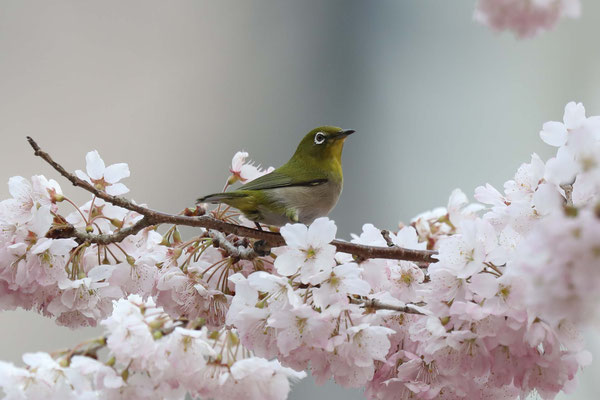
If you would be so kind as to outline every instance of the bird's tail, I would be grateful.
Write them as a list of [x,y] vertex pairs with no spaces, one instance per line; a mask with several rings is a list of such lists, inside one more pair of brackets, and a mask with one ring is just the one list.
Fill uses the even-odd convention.
[[233,200],[234,200],[248,196],[245,193],[231,192],[228,193],[216,193],[205,196],[201,198],[197,199],[197,203],[213,203],[211,204],[224,203],[222,202],[228,203]]

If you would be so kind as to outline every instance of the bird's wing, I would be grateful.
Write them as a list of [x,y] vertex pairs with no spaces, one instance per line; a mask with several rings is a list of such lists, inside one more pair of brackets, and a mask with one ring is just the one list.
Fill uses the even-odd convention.
[[310,186],[317,186],[325,183],[329,180],[326,178],[317,178],[309,179],[302,177],[294,178],[283,172],[277,170],[260,177],[240,187],[239,190],[264,190],[289,187]]

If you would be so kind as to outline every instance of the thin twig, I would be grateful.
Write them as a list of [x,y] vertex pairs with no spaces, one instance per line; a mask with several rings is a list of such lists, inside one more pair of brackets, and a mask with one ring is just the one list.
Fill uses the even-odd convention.
[[388,247],[394,247],[396,246],[392,240],[390,231],[386,230],[381,230],[381,234],[382,236],[385,240]]
[[[27,137],[28,142],[34,150],[36,156],[40,157],[74,185],[79,187],[114,205],[136,212],[145,217],[129,228],[125,228],[111,235],[92,235],[79,232],[70,232],[68,237],[75,237],[83,241],[105,244],[119,242],[129,235],[135,234],[146,227],[165,223],[210,229],[229,234],[261,240],[274,247],[285,245],[283,237],[278,233],[259,230],[218,220],[208,216],[200,216],[194,217],[169,214],[147,208],[134,203],[122,197],[113,196],[99,190],[89,183],[68,172],[47,153],[43,151],[31,137]],[[438,261],[431,257],[437,252],[426,250],[416,250],[397,247],[382,247],[361,245],[339,240],[335,240],[331,243],[336,247],[337,251],[355,255],[363,259],[375,258],[392,259],[431,263]]]
[[258,256],[258,255],[253,248],[242,246],[235,246],[234,244],[227,240],[225,234],[216,230],[209,230],[209,236],[213,239],[213,243],[217,244],[221,248],[226,251],[228,255],[234,258],[248,260],[252,260]]
[[375,299],[362,299],[350,298],[350,302],[353,304],[357,304],[362,305],[363,308],[370,310],[385,310],[396,311],[409,314],[424,315],[425,314],[409,305],[402,306],[398,306],[389,304],[382,303]]
[[563,184],[559,186],[564,190],[565,194],[565,205],[572,208],[573,204],[572,196],[573,190],[573,185],[571,184]]
[[127,237],[136,234],[143,229],[153,225],[145,216],[130,227],[120,229],[112,234],[93,234],[77,230],[73,225],[68,224],[52,228],[46,235],[47,237],[56,239],[61,238],[74,238],[77,242],[82,243],[86,242],[104,245],[121,242]]

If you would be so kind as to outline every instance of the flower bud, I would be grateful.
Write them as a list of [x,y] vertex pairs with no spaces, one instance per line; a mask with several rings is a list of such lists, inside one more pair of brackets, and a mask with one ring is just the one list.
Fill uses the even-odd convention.
[[186,216],[201,216],[206,214],[207,210],[205,203],[201,203],[196,205],[196,207],[192,208],[186,208],[183,213]]
[[267,301],[263,300],[258,302],[255,304],[255,307],[261,309],[265,308],[266,304],[266,302]]
[[57,194],[55,191],[52,195],[51,193],[51,198],[52,202],[56,203],[61,202],[65,200],[65,197],[61,194]]
[[153,330],[155,330],[160,328],[163,326],[163,322],[159,320],[155,320],[151,322],[147,325]]
[[180,257],[183,251],[183,249],[179,248],[174,248],[176,249],[172,249],[172,258],[176,260],[177,259]]
[[176,229],[175,230],[173,234],[173,239],[175,244],[183,243],[182,242],[182,240],[180,232]]
[[230,176],[227,182],[228,185],[231,185],[235,183],[239,180],[239,176],[235,174],[234,174]]

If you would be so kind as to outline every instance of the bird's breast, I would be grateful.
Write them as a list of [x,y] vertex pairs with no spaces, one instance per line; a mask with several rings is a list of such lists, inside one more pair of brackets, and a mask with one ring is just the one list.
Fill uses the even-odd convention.
[[323,184],[315,186],[290,187],[274,189],[270,195],[278,202],[287,207],[293,208],[298,212],[299,222],[306,224],[310,224],[316,218],[328,215],[330,211],[334,208],[339,198],[343,186],[342,182],[329,181]]

